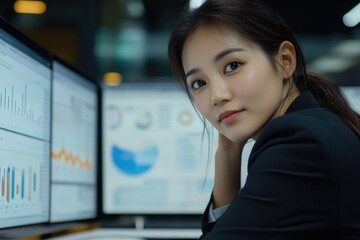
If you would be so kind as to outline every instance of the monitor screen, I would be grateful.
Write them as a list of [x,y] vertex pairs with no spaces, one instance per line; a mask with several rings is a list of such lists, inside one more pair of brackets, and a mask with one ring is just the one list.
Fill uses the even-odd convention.
[[356,112],[360,114],[360,86],[345,86],[340,88],[342,89],[342,90],[350,105]]
[[45,222],[49,220],[49,192],[50,162],[50,132],[51,110],[51,63],[48,54],[22,35],[1,19],[0,20],[0,147],[0,228],[10,227]]
[[[103,139],[103,155],[102,159],[103,169],[103,195],[103,214],[199,214],[203,212],[209,200],[213,184],[213,152],[208,149],[216,149],[217,134],[211,127],[212,135],[203,134],[203,124],[185,93],[178,85],[169,83],[124,83],[117,87],[108,87],[103,89],[103,125],[102,129]],[[208,143],[212,146],[209,148]]]
[[51,207],[50,222],[57,222],[88,219],[96,217],[97,210],[96,203],[97,152],[98,110],[98,88],[95,83],[67,65],[59,60],[53,60],[53,104],[52,141],[51,160],[52,164],[51,187]]

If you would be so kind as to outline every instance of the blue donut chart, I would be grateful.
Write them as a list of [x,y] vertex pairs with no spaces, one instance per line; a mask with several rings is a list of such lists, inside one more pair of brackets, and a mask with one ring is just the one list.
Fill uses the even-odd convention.
[[111,151],[112,151],[112,158],[113,162],[117,168],[119,170],[125,174],[133,176],[137,176],[145,173],[151,169],[154,165],[159,155],[159,151],[157,146],[151,146],[137,152],[135,152],[125,149],[119,147],[113,144]]

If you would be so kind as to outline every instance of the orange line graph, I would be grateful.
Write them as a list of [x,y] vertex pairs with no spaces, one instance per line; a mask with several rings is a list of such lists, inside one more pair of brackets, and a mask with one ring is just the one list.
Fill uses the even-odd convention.
[[89,156],[87,156],[85,160],[81,160],[79,156],[80,155],[75,155],[66,151],[65,148],[61,148],[61,150],[57,153],[53,152],[52,151],[51,156],[53,160],[62,161],[62,160],[66,162],[64,163],[68,163],[75,167],[77,166],[85,170],[90,171],[92,167],[91,161]]

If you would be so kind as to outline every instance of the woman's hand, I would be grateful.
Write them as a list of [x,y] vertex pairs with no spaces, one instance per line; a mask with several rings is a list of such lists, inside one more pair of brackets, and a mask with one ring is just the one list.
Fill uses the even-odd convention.
[[214,209],[231,203],[238,194],[240,189],[241,169],[241,156],[242,150],[246,142],[242,143],[235,143],[230,140],[220,133],[219,134],[219,143],[218,148],[215,155],[215,179],[213,195],[213,207]]

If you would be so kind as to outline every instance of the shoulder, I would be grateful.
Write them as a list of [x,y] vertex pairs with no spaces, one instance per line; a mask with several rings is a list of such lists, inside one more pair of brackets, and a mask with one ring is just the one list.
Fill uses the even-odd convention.
[[333,140],[337,141],[335,137],[341,135],[345,135],[354,137],[356,136],[352,130],[336,115],[326,109],[320,108],[312,108],[290,113],[277,118],[269,122],[264,128],[259,138],[259,142],[268,141],[268,138],[274,139],[275,137],[297,140],[313,139],[314,138],[320,141],[329,141]]
[[349,155],[348,158],[352,159],[360,153],[360,141],[358,136],[337,116],[326,109],[320,108],[312,108],[289,113],[275,119],[268,123],[264,128],[256,142],[250,155],[249,162],[249,167],[255,163],[265,163],[263,160],[272,159],[271,163],[275,163],[275,159],[290,162],[297,160],[310,162],[313,164],[319,164],[335,162],[343,159],[345,155]]
[[[341,121],[338,116],[337,116],[326,109],[318,108],[314,108],[310,109],[307,109],[287,114],[270,121],[267,125],[263,130],[263,135],[272,134],[278,130],[290,130],[298,132],[299,131],[309,131],[314,134],[320,134],[323,128],[330,128],[335,127],[340,128],[347,128],[344,122]],[[283,133],[282,131],[277,133]]]
[[[326,110],[318,108],[307,109],[287,114],[277,118],[268,123],[264,128],[253,148],[249,161],[249,166],[256,160],[272,158],[272,164],[276,160],[280,161],[284,160],[288,162],[297,159],[301,161],[305,158],[313,163],[318,163],[320,159],[329,159],[333,158],[332,147],[336,141],[336,133],[351,131],[337,116]],[[347,133],[339,133],[347,135]]]

